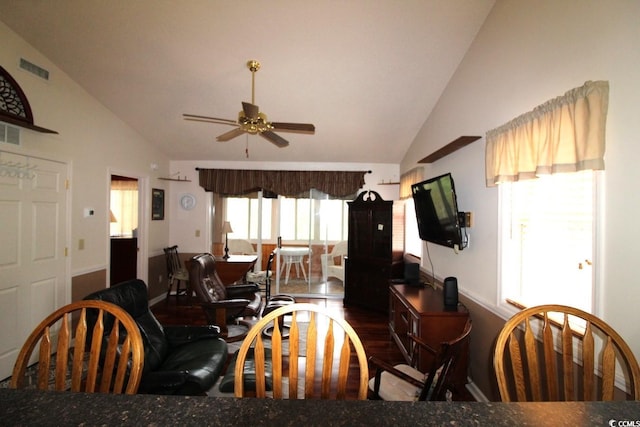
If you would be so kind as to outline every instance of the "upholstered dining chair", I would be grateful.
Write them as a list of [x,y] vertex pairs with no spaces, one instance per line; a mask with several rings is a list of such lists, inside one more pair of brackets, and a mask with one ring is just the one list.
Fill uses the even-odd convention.
[[[451,378],[455,372],[464,350],[469,344],[472,327],[471,320],[468,320],[461,334],[453,340],[441,343],[438,349],[434,349],[424,341],[414,335],[407,335],[414,343],[410,364],[402,364],[392,365],[378,358],[372,356],[369,361],[376,370],[375,376],[369,380],[369,388],[374,398],[391,401],[441,401],[448,400],[449,394],[455,391],[451,385]],[[418,357],[420,347],[434,355],[433,363],[428,372],[424,373],[417,369]]]
[[[102,301],[79,301],[61,307],[46,318],[34,329],[22,347],[15,364],[10,384],[11,388],[24,388],[32,386],[42,390],[70,391],[75,392],[94,392],[135,394],[139,386],[144,364],[144,347],[138,327],[132,318],[125,310],[111,303]],[[39,344],[36,384],[29,384],[26,373],[33,352]],[[109,340],[103,342],[102,337],[104,332],[108,333]],[[113,326],[110,331],[106,330],[105,323]],[[89,320],[90,315],[98,320],[94,323]],[[74,321],[76,326],[72,327]]]
[[[367,398],[368,365],[364,348],[355,330],[343,319],[335,315],[321,306],[307,303],[295,303],[283,306],[269,313],[257,322],[247,335],[238,352],[235,364],[234,392],[236,397],[243,397],[255,391],[255,397],[262,398],[267,396],[266,377],[270,379],[271,394],[273,398],[306,399],[310,398],[331,399],[346,399],[349,368],[354,351],[359,370],[358,389],[355,397],[362,400]],[[291,316],[288,332],[288,339],[283,340],[278,326],[281,316]],[[251,387],[245,387],[245,365],[252,367],[252,379],[256,383]],[[271,368],[269,373],[265,368],[265,364]]]
[[576,308],[560,305],[541,305],[522,310],[507,321],[497,338],[494,356],[494,366],[501,398],[503,402],[520,401],[535,401],[614,400],[616,396],[614,384],[619,374],[625,378],[629,396],[635,400],[640,400],[640,369],[637,361],[629,347],[619,334],[604,321],[593,315]]

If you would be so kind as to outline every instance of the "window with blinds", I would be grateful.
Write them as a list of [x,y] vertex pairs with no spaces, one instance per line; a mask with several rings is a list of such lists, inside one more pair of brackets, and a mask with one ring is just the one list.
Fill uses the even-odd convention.
[[423,242],[420,238],[418,229],[413,197],[404,200],[405,215],[404,216],[405,220],[404,224],[405,228],[404,230],[405,240],[405,252],[420,258],[422,257],[422,250]]
[[231,223],[233,231],[228,237],[238,239],[258,239],[259,235],[259,221],[262,220],[261,229],[263,239],[272,239],[272,199],[262,198],[261,212],[258,198],[229,197],[225,199],[225,220]]
[[574,306],[593,313],[593,297],[596,277],[594,273],[596,236],[597,181],[600,173],[584,171],[573,173],[547,175],[534,179],[500,185],[502,229],[501,248],[501,294],[503,301],[510,300],[525,306],[553,303]]
[[233,231],[229,238],[236,238],[257,240],[259,235],[257,222],[261,221],[262,239],[272,241],[276,238],[274,231],[279,222],[280,235],[284,241],[335,241],[347,240],[348,210],[347,200],[335,199],[288,198],[281,195],[278,199],[262,197],[262,211],[259,210],[259,198],[231,197],[225,197],[225,220],[231,222]]

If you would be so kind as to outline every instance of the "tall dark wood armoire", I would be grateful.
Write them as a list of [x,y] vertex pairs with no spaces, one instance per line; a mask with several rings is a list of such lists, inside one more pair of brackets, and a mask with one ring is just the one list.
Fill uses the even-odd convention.
[[402,204],[383,200],[376,191],[364,191],[354,201],[348,202],[349,208],[348,254],[346,262],[344,301],[345,306],[358,306],[387,313],[389,305],[389,279],[394,278],[401,278],[403,274],[404,212]]

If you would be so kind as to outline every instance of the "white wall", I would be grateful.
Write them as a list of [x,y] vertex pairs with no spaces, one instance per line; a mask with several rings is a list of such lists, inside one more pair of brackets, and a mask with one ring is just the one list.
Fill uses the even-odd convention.
[[[628,341],[636,355],[640,356],[640,311],[640,288],[634,267],[638,260],[637,243],[640,239],[640,232],[634,221],[640,214],[640,198],[636,195],[640,172],[637,161],[640,156],[638,106],[640,95],[640,24],[640,2],[633,0],[555,0],[521,1],[499,0],[492,11],[433,112],[417,136],[401,165],[402,171],[412,168],[417,161],[461,135],[481,135],[540,104],[590,80],[608,80],[610,84],[610,100],[607,124],[605,220],[604,225],[604,256],[600,266],[604,271],[602,288],[598,296],[599,314]],[[474,212],[475,224],[471,231],[471,247],[458,255],[442,247],[430,246],[436,274],[440,277],[455,275],[462,291],[490,309],[497,305],[498,257],[498,191],[484,186],[484,138],[471,145],[425,168],[427,178],[451,170],[455,180],[461,210]]]
[[[278,170],[329,170],[362,171],[372,170],[370,174],[365,174],[365,190],[377,191],[384,200],[398,200],[399,185],[377,185],[381,182],[399,181],[399,165],[395,164],[335,163],[311,163],[241,162],[193,161],[171,161],[171,174],[179,174],[182,178],[187,177],[192,182],[171,182],[171,191],[168,200],[168,208],[172,218],[170,236],[171,244],[178,244],[181,252],[200,252],[211,251],[207,244],[208,221],[207,200],[207,195],[203,188],[198,185],[198,174],[195,170],[196,167],[203,168]],[[180,197],[186,193],[192,193],[197,199],[197,207],[189,212],[179,208]],[[195,235],[199,229],[200,237]]]
[[[69,242],[72,275],[105,269],[108,258],[108,207],[109,171],[128,173],[140,178],[151,186],[163,188],[165,184],[156,181],[154,177],[168,174],[168,159],[101,104],[46,58],[0,22],[0,63],[18,83],[28,98],[37,125],[58,131],[59,135],[49,135],[31,131],[22,131],[23,146],[18,151],[65,161],[71,165],[70,195],[71,199],[71,230]],[[148,241],[140,242],[148,254],[160,253],[168,238],[168,221],[149,221],[146,214],[141,220],[148,223]],[[17,67],[22,57],[50,71],[50,81],[43,80]],[[95,217],[83,218],[84,207],[92,207],[96,213]],[[85,250],[78,250],[78,241],[84,238]],[[151,197],[148,193],[140,195],[147,204]],[[159,165],[158,171],[151,171],[151,162]],[[15,146],[6,144],[8,149],[15,150]]]

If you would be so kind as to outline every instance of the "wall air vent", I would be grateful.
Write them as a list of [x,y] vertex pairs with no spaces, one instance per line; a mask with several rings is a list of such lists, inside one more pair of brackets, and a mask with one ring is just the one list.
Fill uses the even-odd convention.
[[0,142],[3,142],[15,145],[20,145],[20,128],[1,122],[0,123]]
[[45,80],[49,80],[49,71],[22,58],[21,57],[19,67]]

